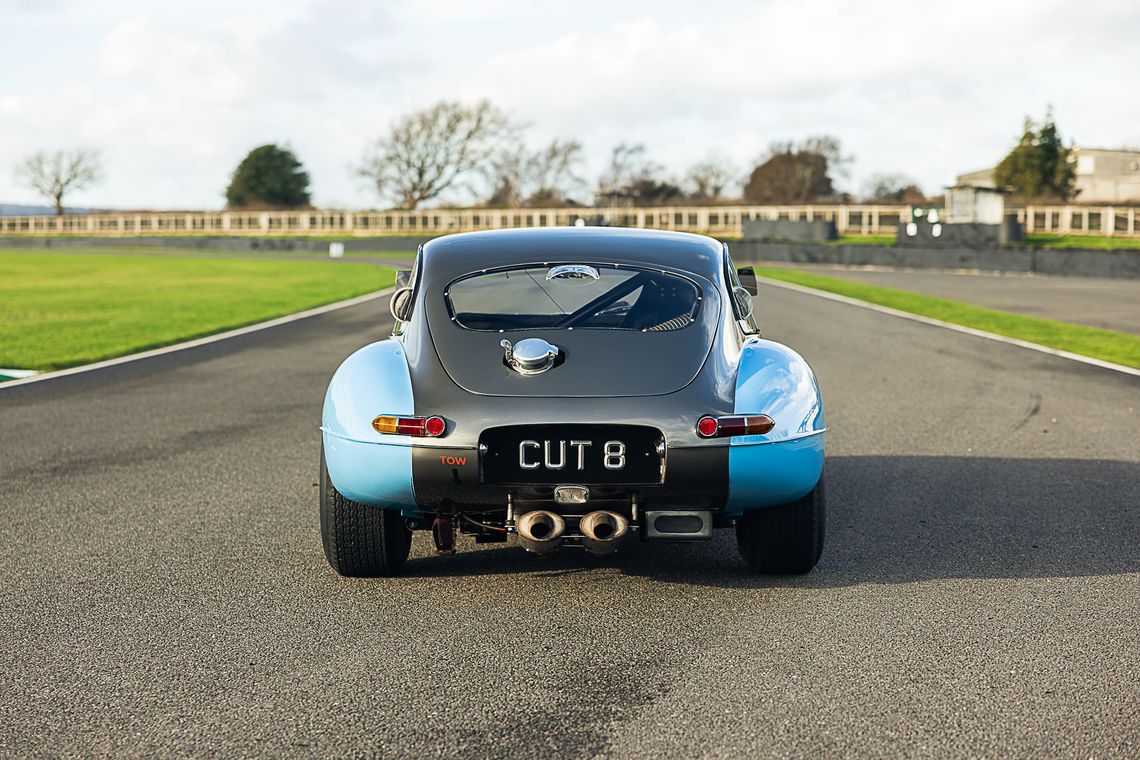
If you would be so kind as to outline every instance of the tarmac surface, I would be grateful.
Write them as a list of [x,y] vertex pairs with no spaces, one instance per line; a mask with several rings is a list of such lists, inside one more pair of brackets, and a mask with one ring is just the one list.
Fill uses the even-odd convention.
[[1140,280],[1030,275],[1012,272],[993,272],[958,270],[899,270],[808,265],[799,263],[769,262],[770,266],[816,272],[848,280],[912,291],[1026,315],[1082,324],[1140,335]]
[[324,388],[340,359],[389,328],[382,300],[202,347],[80,375],[0,391],[0,575],[0,754],[5,756],[142,755],[477,757],[712,757],[865,756],[1138,757],[1140,743],[1140,378],[797,293],[762,285],[759,312],[767,336],[793,345],[815,366],[829,408],[829,527],[823,559],[814,573],[798,578],[748,577],[729,531],[699,545],[630,545],[608,559],[570,551],[542,560],[514,547],[464,545],[455,557],[433,557],[425,534],[417,534],[405,578],[351,581],[334,575],[321,555],[316,504],[320,406]]

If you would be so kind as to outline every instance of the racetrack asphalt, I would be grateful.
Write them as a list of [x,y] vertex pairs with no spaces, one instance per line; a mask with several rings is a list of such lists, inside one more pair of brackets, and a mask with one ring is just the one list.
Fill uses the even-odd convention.
[[404,578],[348,581],[328,569],[321,551],[316,507],[319,415],[324,387],[340,359],[388,329],[383,302],[358,306],[221,342],[85,374],[0,390],[3,604],[0,613],[0,753],[6,756],[153,755],[640,757],[870,756],[1137,757],[1140,739],[1140,378],[761,284],[759,314],[767,336],[793,345],[815,366],[828,407],[829,538],[817,571],[799,578],[748,577],[729,531],[698,545],[630,545],[608,559],[569,551],[544,560],[514,548],[462,546],[456,557],[432,557],[426,534],[417,534]]
[[1030,316],[1046,318],[1136,334],[1140,334],[1140,279],[1068,277],[1006,272],[992,272],[973,270],[929,270],[847,267],[769,262],[770,266],[810,271],[838,278],[921,293]]

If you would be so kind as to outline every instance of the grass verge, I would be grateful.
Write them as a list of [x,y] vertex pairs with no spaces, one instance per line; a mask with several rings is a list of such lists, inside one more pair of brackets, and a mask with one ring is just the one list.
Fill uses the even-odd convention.
[[833,241],[826,241],[830,245],[861,245],[890,246],[894,245],[897,241],[896,235],[891,234],[889,235],[875,235],[841,236]]
[[266,320],[381,289],[393,283],[393,270],[366,264],[331,262],[97,255],[52,252],[0,251],[0,367],[41,370],[61,369],[154,348]]
[[765,268],[758,273],[769,278],[829,292],[907,312],[1127,366],[1140,368],[1140,336],[1110,330],[1017,314],[907,291],[856,282],[795,270]]
[[1022,244],[1027,247],[1048,248],[1060,248],[1108,250],[1140,250],[1140,238],[1098,236],[1039,234],[1027,234]]

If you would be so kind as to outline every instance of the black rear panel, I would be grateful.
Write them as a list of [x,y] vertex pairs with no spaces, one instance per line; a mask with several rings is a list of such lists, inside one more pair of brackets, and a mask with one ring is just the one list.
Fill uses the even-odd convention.
[[[627,501],[634,493],[644,508],[699,508],[717,510],[723,508],[728,492],[728,446],[668,449],[665,464],[665,481],[641,484],[595,484],[572,476],[550,477],[544,482],[534,480],[525,485],[488,484],[481,474],[489,457],[480,457],[476,449],[449,449],[413,447],[413,488],[418,506],[428,511],[486,511],[506,508],[508,492],[514,494],[517,502],[548,502],[543,507],[552,508],[554,485],[579,484],[590,486],[591,502]],[[577,466],[576,458],[567,447],[567,468]],[[608,431],[616,426],[605,426]]]

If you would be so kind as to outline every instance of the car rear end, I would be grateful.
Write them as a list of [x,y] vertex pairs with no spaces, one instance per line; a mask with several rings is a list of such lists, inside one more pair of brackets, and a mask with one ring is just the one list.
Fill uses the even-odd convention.
[[419,305],[421,322],[409,327],[411,341],[419,328],[432,339],[411,369],[418,413],[446,418],[446,433],[413,447],[412,465],[419,526],[447,522],[483,541],[503,540],[515,533],[529,550],[542,552],[570,543],[604,554],[629,536],[650,540],[698,540],[711,538],[714,525],[721,523],[728,492],[728,442],[699,435],[699,419],[732,414],[732,398],[723,391],[731,373],[731,346],[722,346],[722,299],[717,282],[693,268],[596,251],[518,259],[473,269],[448,258],[436,269],[430,247]]
[[[531,552],[546,553],[570,544],[604,555],[632,537],[648,541],[707,541],[715,528],[731,525],[751,503],[733,498],[734,484],[764,480],[762,499],[798,498],[819,478],[823,444],[803,439],[822,429],[822,408],[807,395],[819,393],[809,369],[797,373],[777,351],[749,343],[739,329],[723,278],[724,247],[708,238],[613,231],[584,238],[565,230],[536,233],[467,234],[434,240],[421,253],[394,339],[357,352],[384,354],[383,365],[334,378],[325,406],[325,447],[338,449],[328,464],[331,481],[353,502],[398,511],[412,530],[430,530],[440,553],[454,552],[456,534],[467,533],[481,543],[516,539]],[[740,361],[753,356],[752,387],[739,394]],[[360,431],[361,413],[374,412],[370,430]],[[762,398],[765,409],[740,402],[746,395]],[[782,410],[775,420],[765,414],[767,406]]]

